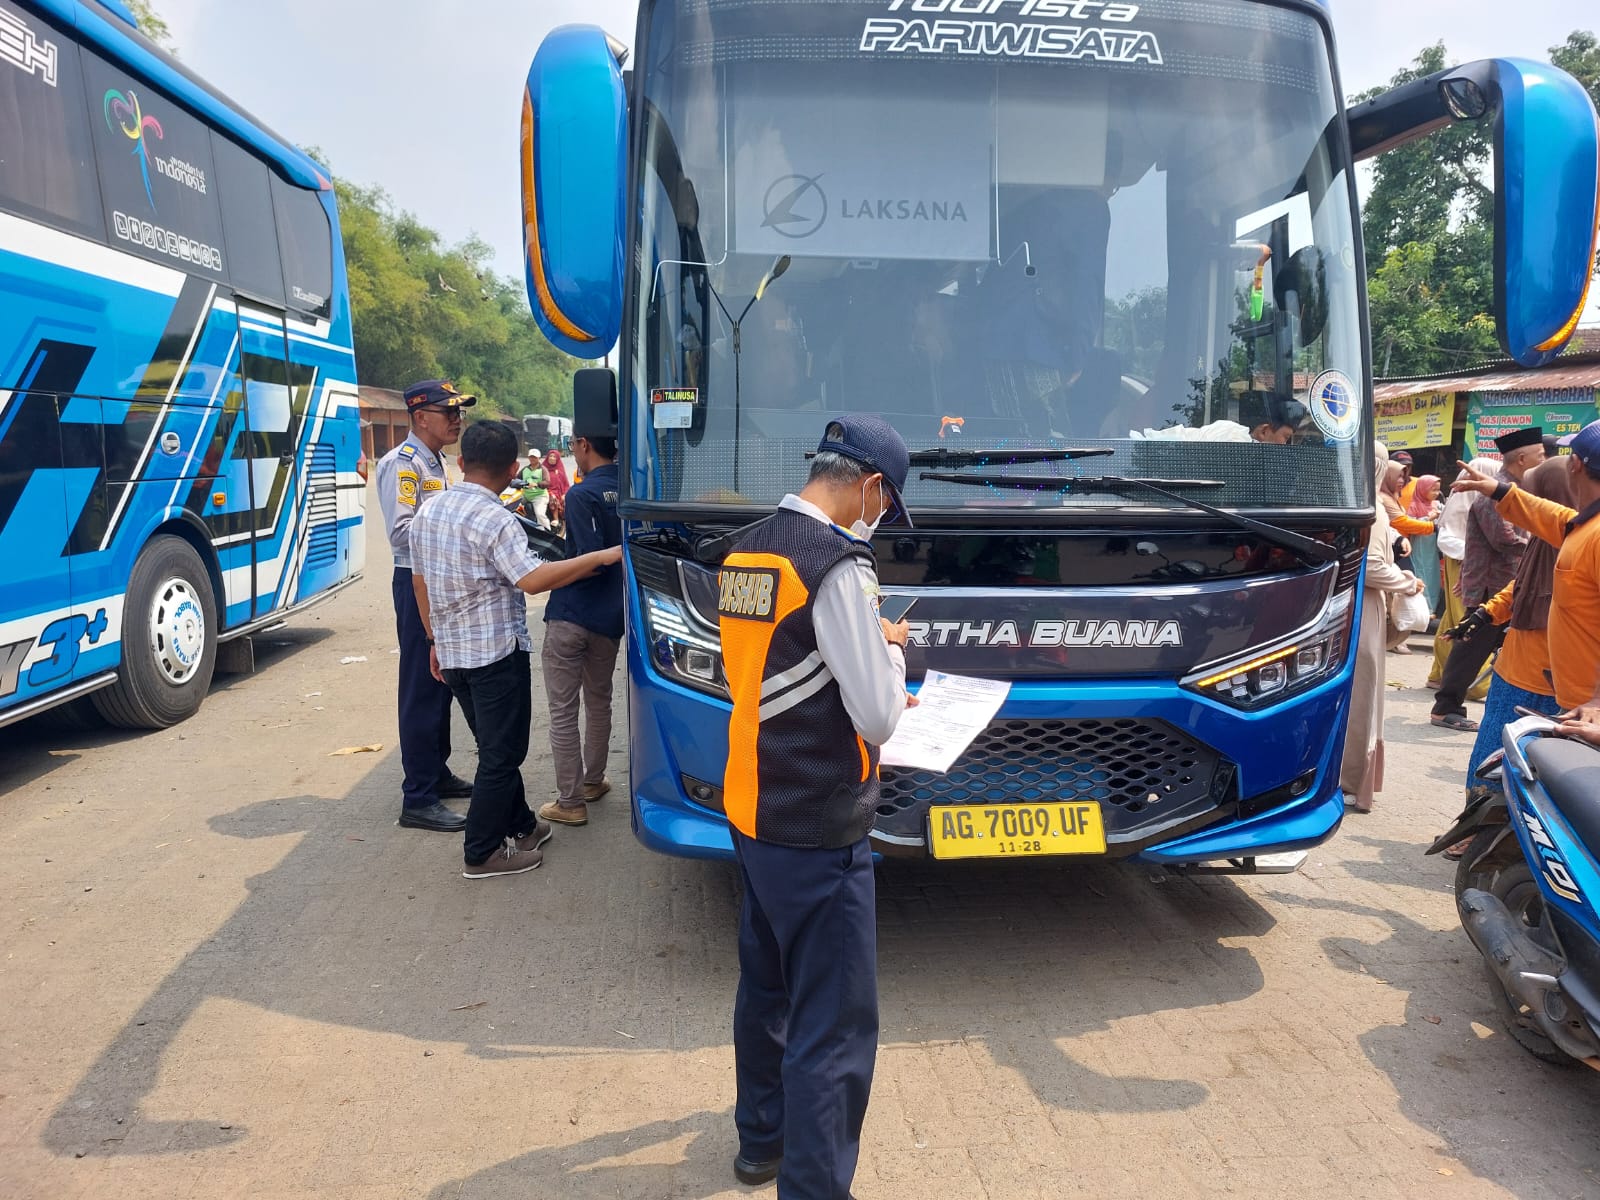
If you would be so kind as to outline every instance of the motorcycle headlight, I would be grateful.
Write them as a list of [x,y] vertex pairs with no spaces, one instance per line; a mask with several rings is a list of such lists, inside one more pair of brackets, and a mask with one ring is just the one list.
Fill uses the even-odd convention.
[[1318,619],[1297,635],[1282,642],[1255,649],[1232,660],[1207,665],[1182,680],[1184,687],[1238,708],[1252,709],[1266,706],[1309,689],[1336,675],[1343,665],[1349,641],[1355,591],[1351,586],[1332,595]]
[[633,556],[649,656],[661,674],[693,689],[725,699],[730,698],[723,665],[715,607],[716,588],[715,576],[698,565],[637,549]]

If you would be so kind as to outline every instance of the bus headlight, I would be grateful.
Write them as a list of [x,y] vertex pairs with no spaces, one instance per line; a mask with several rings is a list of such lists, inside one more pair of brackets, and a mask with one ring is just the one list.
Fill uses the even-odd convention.
[[684,601],[649,588],[640,588],[641,606],[646,627],[648,652],[657,669],[665,676],[696,690],[725,699],[731,698],[725,676],[718,638],[689,614]]
[[1316,686],[1337,674],[1343,665],[1350,633],[1354,594],[1352,589],[1331,597],[1320,618],[1294,639],[1242,655],[1232,661],[1209,665],[1183,679],[1183,685],[1201,694],[1238,708],[1251,709],[1266,706]]

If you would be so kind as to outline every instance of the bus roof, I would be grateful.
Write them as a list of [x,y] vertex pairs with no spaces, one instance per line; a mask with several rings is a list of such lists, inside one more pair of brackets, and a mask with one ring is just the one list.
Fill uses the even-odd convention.
[[76,31],[83,43],[134,69],[216,127],[223,130],[277,166],[286,177],[300,186],[321,190],[331,189],[331,183],[319,164],[151,42],[138,31],[131,12],[118,0],[25,0]]

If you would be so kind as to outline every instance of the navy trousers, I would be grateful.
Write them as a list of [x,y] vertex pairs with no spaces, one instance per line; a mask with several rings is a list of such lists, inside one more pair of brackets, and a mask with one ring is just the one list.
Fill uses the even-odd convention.
[[848,1200],[874,1069],[878,1030],[874,874],[868,839],[843,849],[796,849],[750,839],[735,830],[732,837],[745,888],[739,936],[740,979],[734,1013],[737,1095],[735,1121],[742,1155],[754,1161],[783,1160],[777,1180],[779,1200]]
[[398,708],[399,737],[403,772],[403,806],[409,808],[427,807],[439,802],[437,784],[446,771],[450,753],[451,689],[431,676],[429,651],[409,568],[395,567],[391,590],[396,615],[399,650]]

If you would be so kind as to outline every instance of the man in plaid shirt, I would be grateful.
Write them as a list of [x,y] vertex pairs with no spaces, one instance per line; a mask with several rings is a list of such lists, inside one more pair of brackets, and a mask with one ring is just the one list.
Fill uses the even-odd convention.
[[621,561],[621,547],[615,546],[561,562],[544,562],[530,550],[521,525],[497,498],[518,470],[518,447],[515,435],[498,421],[481,421],[467,428],[460,441],[464,481],[419,510],[410,531],[414,586],[436,678],[451,687],[478,742],[479,758],[465,830],[463,877],[474,879],[521,873],[541,865],[540,845],[551,837],[551,825],[536,818],[527,804],[521,768],[528,749],[531,709],[530,639],[524,597],[574,582]]

